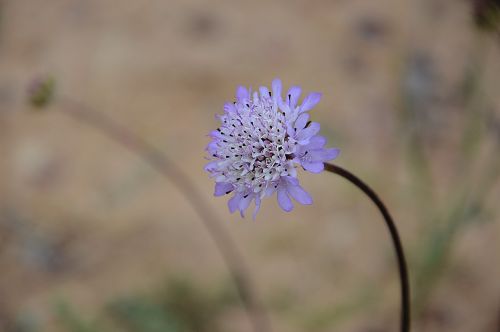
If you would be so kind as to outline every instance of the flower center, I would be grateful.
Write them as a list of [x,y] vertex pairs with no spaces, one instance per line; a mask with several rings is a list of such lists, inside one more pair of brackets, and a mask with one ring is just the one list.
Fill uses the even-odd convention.
[[218,182],[225,182],[233,184],[238,192],[247,192],[251,190],[256,193],[263,192],[271,184],[282,176],[289,175],[290,170],[294,167],[292,163],[296,147],[296,141],[287,134],[285,117],[271,98],[261,97],[245,104],[235,103],[235,111],[227,113],[221,116],[222,125],[218,130],[223,138],[218,141],[215,157],[219,159],[218,168],[221,172],[217,178]]

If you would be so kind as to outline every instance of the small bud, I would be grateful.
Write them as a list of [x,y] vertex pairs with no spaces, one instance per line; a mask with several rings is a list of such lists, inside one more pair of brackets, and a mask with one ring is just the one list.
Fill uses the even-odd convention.
[[44,77],[40,77],[32,81],[28,87],[28,91],[27,89],[29,103],[33,106],[37,108],[42,108],[47,106],[52,100],[54,96],[55,86],[55,79],[49,76]]

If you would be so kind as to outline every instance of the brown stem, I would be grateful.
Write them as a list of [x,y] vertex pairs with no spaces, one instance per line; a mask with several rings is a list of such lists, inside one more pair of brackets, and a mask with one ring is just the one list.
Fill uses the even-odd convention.
[[388,210],[382,201],[374,191],[370,187],[357,177],[345,169],[330,163],[325,163],[325,170],[341,176],[353,184],[365,193],[377,207],[381,213],[387,226],[394,246],[398,264],[401,289],[401,332],[408,332],[410,329],[410,294],[409,279],[406,261],[403,248],[401,242],[396,226]]
[[270,322],[261,301],[257,297],[253,285],[249,278],[249,271],[236,245],[226,230],[218,220],[215,214],[189,177],[185,172],[174,164],[164,153],[148,143],[123,126],[119,125],[110,118],[68,98],[61,98],[62,106],[58,108],[62,113],[70,116],[76,120],[85,123],[98,130],[109,138],[113,140],[139,156],[147,163],[174,184],[192,206],[204,224],[219,250],[227,266],[234,281],[239,295],[249,315],[250,320],[255,332],[271,332]]

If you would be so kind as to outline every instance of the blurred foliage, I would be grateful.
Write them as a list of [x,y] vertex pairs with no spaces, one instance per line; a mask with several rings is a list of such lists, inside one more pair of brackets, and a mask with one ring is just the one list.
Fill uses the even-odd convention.
[[331,306],[327,306],[309,311],[308,314],[303,317],[300,323],[305,331],[324,331],[339,327],[339,325],[353,318],[354,316],[366,311],[376,305],[381,294],[379,289],[370,286],[368,287],[361,287],[359,293],[345,300],[341,305]]
[[140,332],[205,332],[224,331],[220,325],[220,319],[228,309],[239,306],[236,295],[233,290],[226,286],[216,289],[211,294],[204,288],[198,287],[192,280],[176,277],[169,280],[165,287],[161,287],[152,294],[148,295],[127,295],[113,300],[98,312],[98,317],[91,319],[82,317],[79,312],[68,303],[61,301],[56,305],[56,313],[57,319],[64,331],[73,332],[113,332],[117,331]]
[[[489,121],[487,110],[491,107],[482,92],[481,82],[485,52],[482,40],[478,37],[478,48],[470,58],[470,64],[464,73],[462,83],[457,91],[458,103],[463,119],[460,144],[455,152],[461,161],[447,170],[457,178],[447,190],[449,196],[443,200],[436,200],[435,179],[431,171],[433,166],[430,151],[437,140],[432,138],[433,118],[436,112],[446,112],[446,110],[438,110],[429,99],[432,93],[426,89],[437,85],[437,77],[429,73],[430,66],[411,62],[404,73],[402,100],[402,131],[406,137],[404,148],[408,163],[408,168],[412,173],[414,193],[419,213],[416,217],[422,220],[421,240],[411,251],[414,310],[417,316],[425,312],[432,298],[433,292],[448,266],[448,261],[452,253],[457,236],[473,223],[483,219],[486,214],[486,206],[487,198],[500,176],[500,157],[491,152],[488,162],[480,165],[483,169],[478,172],[473,170],[478,164],[480,148],[497,134],[485,130]],[[497,139],[495,148],[499,148]]]
[[474,18],[476,24],[480,29],[489,30],[497,30],[500,25],[500,0],[472,0],[473,4]]

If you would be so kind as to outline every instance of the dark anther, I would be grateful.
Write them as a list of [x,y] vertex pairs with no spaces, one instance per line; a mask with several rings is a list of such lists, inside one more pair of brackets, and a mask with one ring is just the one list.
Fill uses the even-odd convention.
[[246,194],[248,195],[244,195],[243,198],[246,198],[250,195]]
[[225,193],[228,194],[232,192],[232,190],[228,191]]
[[236,181],[238,181],[242,178],[236,178]]
[[221,129],[219,128],[216,129],[218,130],[216,131],[221,132]]
[[291,94],[288,94],[288,98],[290,101],[291,97]]
[[248,107],[250,107],[250,105],[248,104],[245,105]]
[[272,93],[273,92],[269,91],[269,96],[272,97]]
[[281,146],[279,146],[278,149],[280,151],[284,148]]
[[309,126],[311,123],[311,121],[308,121],[306,124],[305,128],[309,127]]
[[224,143],[227,143],[227,140],[223,140]]

